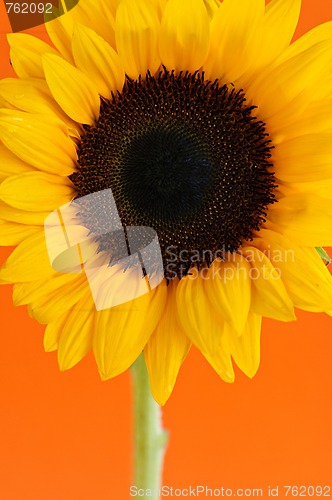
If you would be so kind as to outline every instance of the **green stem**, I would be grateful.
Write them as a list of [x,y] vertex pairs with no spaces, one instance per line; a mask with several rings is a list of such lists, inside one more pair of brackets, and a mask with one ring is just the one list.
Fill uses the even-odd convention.
[[151,394],[148,375],[143,354],[142,353],[132,367],[134,414],[134,479],[133,486],[146,492],[145,495],[139,497],[158,500],[161,486],[162,476],[163,460],[168,438],[167,432],[162,428],[161,417],[161,407],[156,403]]

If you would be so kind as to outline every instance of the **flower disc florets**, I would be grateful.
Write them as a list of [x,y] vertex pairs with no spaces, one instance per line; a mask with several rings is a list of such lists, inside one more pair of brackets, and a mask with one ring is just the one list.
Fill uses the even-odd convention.
[[[78,149],[79,171],[71,176],[79,197],[111,187],[123,226],[148,226],[157,231],[166,275],[169,279],[185,275],[193,264],[200,266],[209,264],[222,251],[236,251],[244,240],[248,240],[264,221],[268,205],[275,201],[273,192],[276,187],[270,161],[271,142],[265,129],[265,124],[252,115],[254,107],[245,105],[245,94],[233,87],[205,80],[201,73],[181,73],[177,75],[164,69],[157,77],[149,75],[135,81],[127,80],[122,92],[112,96],[111,101],[103,100],[99,119],[95,126],[87,127]],[[107,235],[98,238],[101,250],[106,250],[111,243]],[[89,216],[85,216],[85,223],[93,233],[93,227],[89,227]],[[184,250],[187,256],[185,261],[181,258]]]

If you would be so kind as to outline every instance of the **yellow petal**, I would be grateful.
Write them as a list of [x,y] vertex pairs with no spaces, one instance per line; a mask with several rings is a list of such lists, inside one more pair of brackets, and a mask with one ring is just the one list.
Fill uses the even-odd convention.
[[[263,107],[259,106],[252,110],[252,114],[257,118],[267,124],[266,128],[272,141],[273,145],[277,146],[282,141],[288,140],[288,136],[283,133],[284,129],[295,122],[300,120],[303,117],[304,113],[308,106],[308,102],[305,101],[301,95],[289,100],[287,106],[284,101],[281,106],[280,103],[269,105],[267,99]],[[254,101],[259,99],[259,94],[256,89],[254,84],[250,87],[250,91],[254,90],[251,97],[249,97],[249,91],[245,94],[248,98],[248,102],[255,106]],[[279,85],[276,85],[276,95],[279,89]]]
[[272,141],[275,146],[279,144],[287,141],[293,138],[309,135],[325,133],[332,133],[332,99],[324,99],[324,100],[312,103],[297,119],[288,124],[283,123],[279,123],[275,129],[271,131],[271,127],[269,123],[269,132],[272,137]]
[[137,79],[139,75],[145,76],[148,70],[154,75],[161,63],[158,51],[158,37],[160,28],[160,24],[156,10],[148,0],[141,0],[137,3],[130,0],[122,0],[118,7],[116,14],[116,42],[117,50],[122,60],[125,71],[132,79]]
[[59,12],[54,6],[52,9],[52,14],[45,16],[45,26],[48,34],[51,40],[54,45],[67,61],[73,64],[73,59],[71,51],[71,41],[73,28],[74,18],[74,14],[78,9],[78,4],[72,9],[64,14],[60,15],[62,7],[60,2]]
[[263,31],[262,42],[260,50],[257,54],[257,66],[260,67],[267,64],[272,61],[288,47],[292,39],[299,18],[301,6],[301,0],[273,0],[266,6],[263,27]]
[[98,92],[106,98],[110,98],[110,92],[122,91],[125,76],[123,66],[119,57],[113,48],[92,30],[82,25],[75,24],[74,29],[72,47],[76,67],[86,74],[91,77]]
[[94,330],[96,313],[94,305],[90,296],[85,296],[77,305],[77,310],[72,308],[64,324],[58,340],[58,359],[59,367],[61,371],[69,369],[75,365],[87,354],[92,350],[92,341]]
[[0,217],[5,220],[14,222],[19,223],[25,225],[30,225],[43,226],[46,218],[50,213],[45,211],[46,212],[39,211],[35,212],[22,210],[12,207],[1,201],[0,202]]
[[180,2],[177,0],[168,0],[162,19],[160,36],[159,49],[162,62],[168,70],[185,71],[193,72],[199,69],[203,64],[208,54],[210,39],[210,21],[204,3],[200,0],[183,0]]
[[6,35],[10,46],[10,60],[16,74],[21,78],[44,78],[44,72],[42,64],[42,56],[47,53],[56,54],[56,51],[50,46],[36,37],[23,33],[13,33]]
[[278,189],[285,195],[293,194],[298,192],[305,193],[309,192],[323,198],[332,199],[332,179],[325,179],[321,181],[311,182],[305,182],[283,183],[279,183]]
[[46,95],[48,90],[46,82],[44,80],[36,78],[29,78],[25,79],[21,78],[5,78],[0,81],[0,99],[3,107],[9,107],[13,109],[19,109],[34,113],[48,113],[52,103],[53,99]]
[[150,3],[156,11],[158,15],[158,18],[161,19],[167,2],[167,0],[149,0]]
[[0,271],[0,280],[4,282],[9,283],[32,281],[40,279],[47,279],[56,273],[52,268],[49,259],[46,247],[45,237],[43,231],[39,231],[39,232],[29,237],[18,245],[6,261]]
[[[121,0],[101,0],[101,3],[104,8],[105,3],[109,7],[113,15],[115,16],[116,10],[120,1]],[[164,0],[160,0],[161,3]]]
[[178,315],[182,328],[190,339],[202,353],[211,365],[225,382],[234,382],[234,373],[233,369],[226,337],[224,335],[224,320],[208,299],[206,293],[202,278],[198,273],[197,269],[193,269],[190,275],[181,279],[177,289],[177,294],[176,299],[177,303]]
[[217,12],[221,4],[222,3],[218,0],[204,0],[204,3],[210,19],[212,19]]
[[206,273],[206,279],[203,281],[206,293],[212,305],[235,330],[240,334],[242,333],[246,324],[250,307],[251,293],[250,271],[251,269],[250,264],[239,254],[234,253],[232,254],[226,254],[225,261],[215,260]]
[[16,175],[21,173],[34,171],[33,167],[22,161],[3,144],[0,144],[0,180],[2,181],[7,177],[11,175]]
[[324,263],[317,253],[316,249],[307,247],[300,247],[296,245],[290,240],[282,235],[273,231],[265,229],[261,229],[259,233],[260,237],[253,240],[252,245],[265,253],[271,262],[278,271],[289,295],[295,306],[305,310],[316,312],[320,312],[332,309],[332,278]]
[[3,102],[5,107],[9,107],[13,109],[17,109],[35,114],[49,114],[59,118],[66,124],[71,134],[74,132],[74,136],[78,137],[80,130],[76,123],[68,117],[54,100],[45,80],[37,79],[27,79],[7,78],[0,81],[0,98]]
[[95,0],[80,0],[73,9],[58,17],[50,16],[46,23],[46,29],[53,43],[69,63],[74,63],[71,47],[74,23],[78,23],[89,26],[91,28],[115,48],[115,35],[114,6],[112,2],[106,1],[95,2]]
[[24,239],[40,230],[38,227],[28,226],[5,220],[0,219],[0,245],[7,246],[12,246],[17,245],[23,241]]
[[245,73],[255,62],[260,49],[260,40],[257,34],[263,23],[264,9],[264,0],[224,0],[211,22],[211,42],[209,55],[204,64],[204,70],[208,78],[212,80],[223,77],[224,81],[229,82],[233,82]]
[[27,163],[40,170],[50,173],[56,173],[60,175],[70,175],[75,170],[75,166],[74,162],[77,157],[75,144],[64,132],[60,122],[47,115],[34,115],[21,111],[17,111],[2,109],[0,112],[0,138],[8,149],[9,149],[22,160]]
[[190,347],[191,343],[186,335],[180,326],[176,306],[176,294],[177,280],[173,280],[167,287],[167,302],[162,316],[154,332],[151,336],[144,350],[146,364],[149,376],[151,389],[153,397],[160,405],[164,405],[168,399],[174,387],[180,367],[186,356]]
[[115,40],[115,11],[110,0],[103,1],[103,0],[97,2],[94,0],[80,0],[75,11],[73,11],[74,15],[74,21],[77,23],[88,26],[114,48],[116,47]]
[[[321,42],[294,56],[282,61],[278,60],[270,66],[255,79],[250,85],[246,91],[246,95],[248,102],[253,103],[258,106],[260,118],[268,124],[275,115],[279,122],[283,117],[283,113],[287,112],[287,107],[292,106],[293,100],[296,104],[296,112],[295,117],[300,116],[306,108],[312,101],[324,99],[331,93],[329,85],[326,82],[330,72],[329,65],[332,55],[332,40]],[[274,98],[277,94],[278,99]]]
[[299,245],[308,246],[332,246],[332,200],[326,199],[310,193],[299,193],[284,197],[269,208],[268,219],[273,223],[273,229],[281,233]]
[[58,342],[63,328],[67,321],[68,316],[69,316],[71,311],[67,312],[52,323],[48,324],[45,330],[44,335],[44,348],[46,352],[51,352],[55,351],[58,347]]
[[51,112],[51,108],[54,103],[45,81],[41,79],[33,78],[29,78],[25,79],[21,78],[6,78],[0,81],[0,97],[5,104],[6,107],[10,107],[26,111],[32,113],[46,113]]
[[252,285],[250,310],[259,315],[276,319],[282,321],[291,321],[296,319],[294,312],[294,307],[283,283],[280,275],[265,254],[253,246],[241,248],[241,253],[244,255],[251,266],[250,276]]
[[47,55],[43,57],[43,62],[46,80],[54,98],[69,117],[80,123],[92,125],[98,119],[100,108],[100,99],[96,88],[90,79],[81,71],[59,57],[54,55]]
[[238,336],[227,324],[225,327],[225,334],[227,336],[231,354],[236,364],[248,377],[252,378],[256,373],[258,369],[260,361],[260,342],[261,322],[262,318],[258,315],[250,313],[247,321],[245,330],[241,336]]
[[332,33],[332,21],[328,21],[330,22],[323,23],[317,26],[310,30],[292,43],[282,55],[281,60],[286,60],[304,52],[309,49],[318,44],[325,41],[331,41]]
[[38,211],[41,207],[44,211],[51,210],[71,201],[75,196],[75,190],[70,180],[66,177],[62,177],[41,172],[27,172],[7,178],[0,186],[0,198],[6,203],[14,207],[24,210]]
[[[13,288],[13,301],[16,306],[25,305],[31,302],[36,302],[41,301],[59,291],[64,287],[74,284],[79,288],[84,282],[86,285],[86,291],[88,291],[88,287],[86,281],[86,277],[82,274],[77,275],[73,274],[65,274],[57,273],[50,279],[42,279],[21,283],[16,283]],[[64,290],[66,296],[67,295],[66,290]]]
[[332,165],[331,161],[332,149],[332,134],[321,134],[312,134],[300,137],[296,137],[285,142],[280,143],[272,151],[272,162],[275,167],[276,178],[286,182],[309,182],[332,178]]
[[96,317],[95,332],[93,340],[93,350],[101,377],[104,380],[115,376],[123,372],[132,364],[142,351],[156,326],[160,318],[165,305],[166,297],[166,285],[163,283],[150,292],[124,304],[100,311],[96,312]]
[[61,279],[54,278],[49,280],[51,285],[44,283],[41,288],[44,293],[43,295],[37,291],[37,296],[30,304],[30,315],[39,322],[45,324],[52,323],[67,310],[71,309],[74,315],[75,311],[79,316],[85,312],[81,309],[82,305],[80,300],[88,295],[91,304],[92,302],[91,293],[85,275],[81,274],[76,278],[72,276],[67,279],[66,283],[61,284]]

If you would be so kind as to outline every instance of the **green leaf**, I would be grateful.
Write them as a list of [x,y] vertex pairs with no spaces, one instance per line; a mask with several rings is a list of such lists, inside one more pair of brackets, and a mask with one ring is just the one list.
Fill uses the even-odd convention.
[[324,260],[325,260],[327,265],[329,265],[331,263],[331,259],[324,248],[322,247],[316,247],[316,249],[320,257]]

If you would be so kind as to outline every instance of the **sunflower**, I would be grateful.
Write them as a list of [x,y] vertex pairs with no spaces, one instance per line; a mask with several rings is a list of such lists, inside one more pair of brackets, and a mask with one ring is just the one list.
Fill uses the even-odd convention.
[[[295,320],[294,307],[313,312],[332,311],[332,280],[318,247],[332,245],[332,23],[322,24],[291,44],[301,8],[301,0],[272,0],[266,7],[264,0],[100,0],[80,0],[79,4],[61,17],[47,18],[46,27],[53,46],[24,33],[9,34],[11,63],[18,77],[0,82],[1,244],[17,246],[0,271],[1,283],[14,283],[13,299],[16,305],[28,304],[29,315],[47,326],[44,339],[45,351],[57,350],[60,370],[72,368],[92,349],[102,380],[112,378],[130,367],[143,350],[154,397],[162,405],[171,395],[180,366],[193,343],[225,382],[234,381],[233,360],[247,376],[253,377],[259,366],[261,321],[263,316],[283,321]],[[157,234],[163,273],[161,282],[148,291],[116,305],[97,308],[86,271],[57,268],[51,263],[43,225],[49,216],[105,191],[112,194],[122,228],[149,227]],[[106,275],[113,272],[112,254],[116,238],[110,227],[98,232],[107,218],[105,210],[93,210],[88,202],[83,210],[74,210],[73,220],[89,239],[90,259],[102,259]],[[87,258],[80,256],[83,269]],[[135,282],[127,281],[128,290]]]

